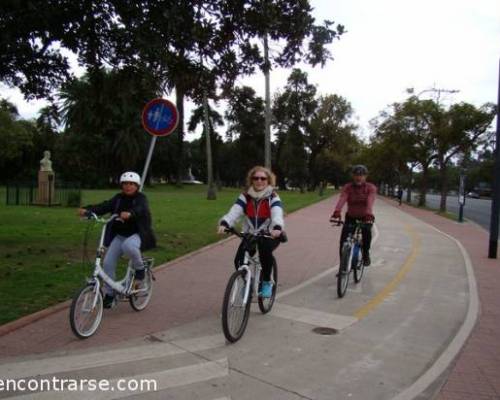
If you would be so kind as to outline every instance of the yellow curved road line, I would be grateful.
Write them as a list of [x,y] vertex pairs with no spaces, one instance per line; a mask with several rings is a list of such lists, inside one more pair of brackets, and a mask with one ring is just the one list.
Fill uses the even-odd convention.
[[404,263],[402,267],[394,278],[373,298],[366,304],[357,310],[354,315],[359,320],[365,317],[375,308],[386,299],[402,280],[411,269],[413,266],[418,253],[420,249],[421,241],[420,237],[413,228],[412,226],[407,224],[404,228],[411,238],[412,246],[411,251]]

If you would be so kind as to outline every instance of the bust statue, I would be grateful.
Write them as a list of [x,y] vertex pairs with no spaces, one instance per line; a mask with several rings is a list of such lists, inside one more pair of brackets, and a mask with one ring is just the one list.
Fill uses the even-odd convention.
[[52,166],[52,162],[50,159],[51,155],[50,151],[44,151],[44,156],[40,161],[40,171],[47,172],[53,172]]

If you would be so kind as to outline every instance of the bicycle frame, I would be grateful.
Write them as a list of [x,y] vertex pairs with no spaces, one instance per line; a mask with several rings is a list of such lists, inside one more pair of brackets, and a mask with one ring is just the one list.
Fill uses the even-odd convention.
[[352,267],[352,263],[354,252],[354,247],[357,243],[359,247],[361,250],[362,244],[362,235],[361,226],[358,222],[357,224],[356,222],[354,232],[349,232],[348,236],[346,240],[346,241],[350,247],[350,253],[348,265],[346,273],[347,272],[348,273],[351,271]]
[[[104,245],[104,242],[109,223],[117,218],[118,214],[112,214],[108,220],[99,219],[96,214],[92,213],[91,217],[100,222],[104,222],[103,230],[102,229],[94,265],[94,269],[91,280],[90,278],[88,282],[94,285],[94,293],[101,289],[101,283],[100,278],[116,292],[125,296],[129,296],[132,294],[139,293],[143,291],[147,291],[147,289],[132,290],[133,276],[134,271],[129,262],[125,276],[122,280],[118,281],[113,280],[104,270],[102,266],[102,259],[106,249]],[[93,307],[96,307],[97,297],[95,295]]]
[[[246,271],[246,279],[245,292],[243,300],[243,305],[245,306],[249,300],[250,294],[250,290],[253,290],[254,295],[258,295],[258,286],[260,278],[261,270],[262,269],[260,263],[257,258],[257,253],[252,257],[247,250],[245,251],[243,264],[237,269]],[[253,289],[251,287],[253,282]],[[256,277],[253,279],[252,281],[252,277]],[[234,298],[231,300],[234,302]]]

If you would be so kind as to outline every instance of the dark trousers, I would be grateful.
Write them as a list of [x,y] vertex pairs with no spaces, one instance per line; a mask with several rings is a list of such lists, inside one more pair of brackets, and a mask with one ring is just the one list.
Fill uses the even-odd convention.
[[[349,233],[354,232],[355,223],[356,219],[346,215],[344,224],[342,229],[339,247],[339,254],[341,257],[342,248],[343,244],[347,238]],[[371,229],[371,225],[364,225],[362,229],[362,233],[363,249],[362,247],[363,254],[369,254],[371,244],[372,236]]]
[[[262,267],[262,281],[270,281],[273,261],[273,252],[281,242],[277,239],[263,238],[259,238],[257,244],[258,249],[259,253],[259,257]],[[237,269],[243,263],[244,259],[244,254],[246,247],[246,243],[242,242],[239,247],[236,254],[234,262]]]

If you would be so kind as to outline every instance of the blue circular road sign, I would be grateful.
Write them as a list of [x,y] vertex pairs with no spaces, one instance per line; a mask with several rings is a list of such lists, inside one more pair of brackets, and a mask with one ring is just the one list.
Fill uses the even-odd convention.
[[173,132],[177,126],[179,118],[176,106],[170,101],[165,99],[157,98],[147,103],[142,112],[142,124],[145,130],[152,135],[157,136],[167,136]]

